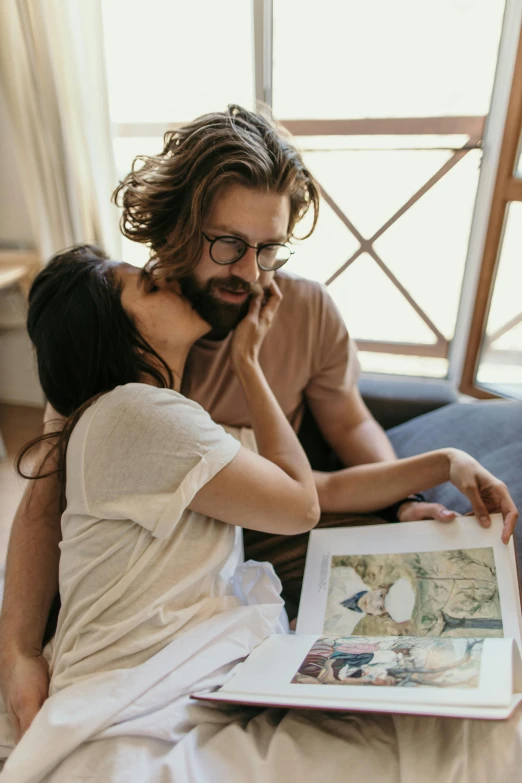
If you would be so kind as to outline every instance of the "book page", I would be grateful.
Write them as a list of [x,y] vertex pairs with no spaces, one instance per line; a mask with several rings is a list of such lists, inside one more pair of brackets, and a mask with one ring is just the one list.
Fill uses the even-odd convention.
[[331,637],[342,636],[386,637],[395,636],[453,638],[513,638],[521,645],[521,613],[513,541],[507,546],[501,542],[502,515],[492,515],[492,526],[484,530],[473,517],[462,517],[449,524],[430,521],[351,528],[320,529],[311,532],[297,626],[297,634],[320,634]]
[[239,668],[232,678],[219,692],[223,697],[235,695],[240,700],[277,704],[324,705],[348,709],[362,703],[388,705],[390,709],[415,705],[506,707],[511,703],[513,675],[512,658],[513,640],[493,639],[373,637],[330,638],[296,634],[273,636],[264,641]]

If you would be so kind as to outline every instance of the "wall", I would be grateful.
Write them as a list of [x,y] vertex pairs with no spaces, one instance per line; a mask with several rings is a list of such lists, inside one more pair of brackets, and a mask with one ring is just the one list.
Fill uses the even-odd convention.
[[[18,176],[16,158],[14,154],[14,132],[9,121],[3,96],[0,91],[0,247],[27,247],[33,244],[32,232],[28,216],[24,197]],[[33,352],[24,328],[20,325],[16,328],[0,328],[0,401],[24,405],[39,406],[43,405],[43,396],[36,376]],[[14,314],[19,325],[23,318],[23,312],[16,292],[0,292],[0,323],[13,320]]]

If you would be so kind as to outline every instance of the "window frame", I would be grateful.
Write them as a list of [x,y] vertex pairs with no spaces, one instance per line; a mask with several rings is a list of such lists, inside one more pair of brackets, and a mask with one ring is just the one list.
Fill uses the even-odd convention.
[[522,136],[522,22],[518,27],[518,43],[510,86],[510,90],[495,181],[474,300],[474,307],[469,330],[459,389],[463,393],[482,399],[490,399],[504,396],[496,393],[478,383],[476,378],[480,362],[481,354],[502,246],[508,208],[511,202],[522,202],[522,178],[514,175]]

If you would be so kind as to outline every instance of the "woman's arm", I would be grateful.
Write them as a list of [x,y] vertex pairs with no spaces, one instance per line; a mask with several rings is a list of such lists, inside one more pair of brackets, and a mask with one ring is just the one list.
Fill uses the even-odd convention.
[[313,472],[322,512],[344,512],[363,513],[386,507],[410,494],[428,489],[449,480],[451,449],[443,449],[403,459],[359,465],[330,473]]
[[294,432],[278,404],[264,376],[258,361],[259,348],[281,298],[277,285],[272,284],[271,298],[262,306],[260,297],[254,298],[248,315],[236,330],[233,343],[232,360],[246,397],[259,454],[255,454],[242,447],[235,458],[197,493],[190,505],[192,510],[226,522],[259,531],[289,535],[308,531],[317,523],[320,513],[313,475],[307,458]]
[[518,516],[518,511],[510,496],[506,486],[469,455],[457,449],[447,448],[395,461],[356,466],[332,473],[314,473],[321,509],[330,512],[344,511],[358,513],[376,510],[391,504],[410,494],[428,489],[450,480],[469,500],[474,513],[485,528],[490,525],[489,512],[502,512],[504,519],[502,539],[506,544],[514,530]]
[[306,532],[316,525],[320,512],[312,471],[294,432],[279,407],[258,367],[252,367],[249,371],[245,370],[241,376],[251,411],[251,418],[260,454],[256,454],[243,447],[230,463],[197,492],[190,505],[192,510],[222,521],[250,529],[270,533],[288,535]]

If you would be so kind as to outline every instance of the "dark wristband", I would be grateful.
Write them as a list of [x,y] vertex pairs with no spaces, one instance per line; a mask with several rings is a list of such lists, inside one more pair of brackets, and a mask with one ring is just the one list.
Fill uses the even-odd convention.
[[391,505],[379,511],[377,514],[388,522],[398,522],[398,513],[401,506],[406,503],[413,502],[425,502],[425,497],[420,493],[414,493],[402,499]]

